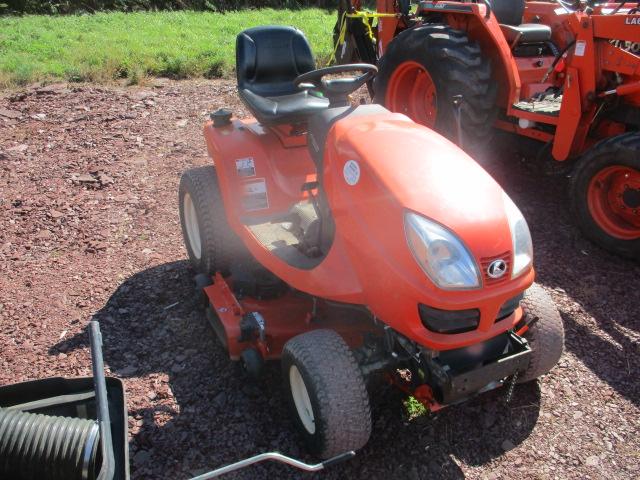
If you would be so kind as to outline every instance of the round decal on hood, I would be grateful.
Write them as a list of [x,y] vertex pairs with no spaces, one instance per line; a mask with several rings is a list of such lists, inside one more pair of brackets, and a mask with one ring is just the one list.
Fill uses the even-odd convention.
[[353,186],[357,184],[359,180],[360,176],[360,168],[358,163],[354,160],[349,160],[344,164],[343,171],[343,175],[347,184]]

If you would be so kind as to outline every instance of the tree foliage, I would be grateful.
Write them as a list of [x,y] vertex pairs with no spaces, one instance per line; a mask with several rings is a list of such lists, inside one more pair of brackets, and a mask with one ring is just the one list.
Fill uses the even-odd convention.
[[0,13],[11,14],[52,14],[91,13],[99,11],[123,11],[127,12],[136,11],[165,10],[192,10],[221,12],[239,10],[247,8],[297,8],[308,7],[335,8],[336,0],[0,0]]

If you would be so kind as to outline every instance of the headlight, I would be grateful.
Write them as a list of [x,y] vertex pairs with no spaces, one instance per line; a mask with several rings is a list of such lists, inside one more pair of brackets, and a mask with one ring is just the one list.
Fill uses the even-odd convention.
[[408,212],[405,215],[405,229],[409,246],[417,261],[429,278],[440,288],[449,290],[479,288],[481,283],[479,272],[474,259],[462,242],[450,231],[441,225],[416,214]]
[[505,192],[504,197],[504,203],[512,238],[514,259],[512,271],[512,279],[524,272],[532,264],[533,256],[533,251],[531,235],[526,221],[519,209]]

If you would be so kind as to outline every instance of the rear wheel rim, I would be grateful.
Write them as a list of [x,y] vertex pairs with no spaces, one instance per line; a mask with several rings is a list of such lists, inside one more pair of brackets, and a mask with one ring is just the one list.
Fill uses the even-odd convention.
[[437,113],[437,105],[436,86],[431,76],[424,66],[414,61],[407,61],[402,63],[395,69],[390,78],[385,99],[386,107],[395,112],[404,113],[415,121],[431,128],[435,126]]
[[195,258],[200,260],[201,256],[201,240],[199,226],[194,203],[189,193],[185,193],[183,200],[183,206],[185,229],[188,243]]
[[594,220],[600,228],[610,236],[624,240],[634,240],[640,238],[640,171],[626,166],[617,165],[605,168],[596,173],[589,183],[587,194],[588,208]]
[[305,384],[301,374],[296,366],[292,365],[289,371],[289,376],[291,392],[297,412],[298,416],[307,432],[312,435],[315,433],[315,418],[309,395]]

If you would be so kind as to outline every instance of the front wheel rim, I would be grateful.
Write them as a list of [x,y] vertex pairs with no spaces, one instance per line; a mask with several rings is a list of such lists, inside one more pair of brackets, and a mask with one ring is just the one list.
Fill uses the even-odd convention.
[[315,424],[315,418],[309,395],[305,384],[301,374],[296,366],[292,365],[289,371],[290,388],[298,416],[307,432],[312,435],[314,434],[316,429]]
[[640,171],[629,167],[617,165],[605,168],[596,173],[590,182],[587,191],[588,208],[594,220],[601,229],[610,236],[624,240],[634,240],[640,238]]
[[201,240],[199,226],[195,206],[192,198],[189,193],[185,193],[183,200],[183,210],[185,227],[187,239],[191,250],[195,258],[199,260],[201,257]]
[[435,127],[437,112],[437,100],[435,83],[429,73],[424,66],[414,61],[407,61],[402,63],[395,69],[390,78],[385,99],[385,104],[391,111],[405,114],[415,121],[430,128]]

